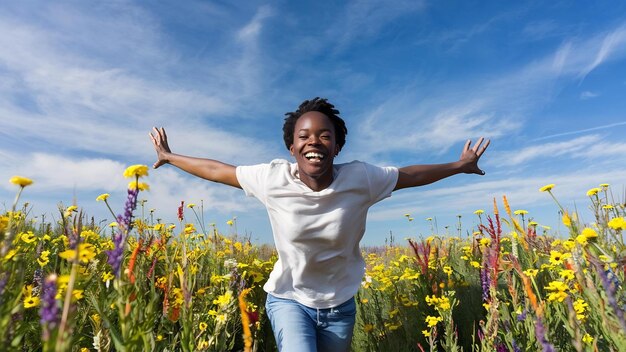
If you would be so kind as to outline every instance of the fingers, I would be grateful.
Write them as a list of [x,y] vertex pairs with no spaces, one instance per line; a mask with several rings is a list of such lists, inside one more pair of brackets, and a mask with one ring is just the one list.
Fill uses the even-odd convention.
[[487,140],[483,146],[477,151],[477,156],[480,157],[485,151],[489,145],[490,144],[490,140]]
[[480,145],[483,143],[484,139],[483,137],[480,137],[477,141],[473,148],[472,149],[476,154],[479,149]]
[[469,150],[471,143],[471,141],[472,140],[468,139],[465,144],[463,148],[463,151],[465,151]]

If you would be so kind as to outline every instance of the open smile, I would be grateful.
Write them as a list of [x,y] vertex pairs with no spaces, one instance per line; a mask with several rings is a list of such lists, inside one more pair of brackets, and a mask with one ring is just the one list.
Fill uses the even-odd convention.
[[326,157],[327,156],[323,153],[317,152],[308,152],[304,154],[304,157],[308,160],[312,162],[322,162]]

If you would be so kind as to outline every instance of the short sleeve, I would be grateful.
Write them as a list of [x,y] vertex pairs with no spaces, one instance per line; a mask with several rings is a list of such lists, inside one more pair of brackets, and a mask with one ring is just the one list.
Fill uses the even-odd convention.
[[236,166],[236,176],[242,188],[247,196],[254,197],[258,199],[265,204],[268,176],[270,165],[268,164],[258,164],[260,165],[242,166]]
[[392,192],[395,188],[397,183],[399,171],[396,167],[381,167],[365,163],[364,163],[370,190],[370,197],[372,204],[376,203],[390,196]]

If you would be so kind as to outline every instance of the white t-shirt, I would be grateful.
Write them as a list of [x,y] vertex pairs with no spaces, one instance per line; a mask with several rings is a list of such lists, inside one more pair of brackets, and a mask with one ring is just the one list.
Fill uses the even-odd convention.
[[264,204],[268,212],[278,256],[279,257],[263,290],[277,297],[295,300],[308,307],[324,309],[336,306],[346,301],[358,291],[365,269],[365,264],[360,252],[359,243],[365,231],[366,218],[369,207],[390,195],[397,183],[398,169],[394,167],[379,167],[358,161],[334,165],[334,179],[330,186],[319,192],[313,191],[296,176],[297,164],[278,159],[268,164],[236,167],[236,176],[246,195],[256,197]]

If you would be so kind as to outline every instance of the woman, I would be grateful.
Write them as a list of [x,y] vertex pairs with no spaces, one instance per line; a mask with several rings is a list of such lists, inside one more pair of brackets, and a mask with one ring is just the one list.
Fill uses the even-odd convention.
[[334,159],[344,146],[347,129],[337,109],[325,99],[316,98],[303,102],[295,112],[287,113],[283,129],[284,142],[296,162],[278,159],[266,164],[237,167],[214,160],[189,157],[171,153],[164,128],[154,128],[150,136],[157,153],[155,168],[168,163],[201,178],[243,189],[246,195],[256,197],[264,204],[268,212],[279,257],[264,288],[268,294],[266,309],[280,351],[349,351],[356,314],[354,297],[362,280],[365,265],[358,245],[364,233],[367,211],[372,205],[389,196],[395,190],[428,184],[459,173],[485,174],[478,166],[478,160],[489,145],[489,140],[479,139],[472,149],[470,139],[466,142],[459,160],[453,163],[401,167],[380,167],[357,161],[344,164],[334,164]]

